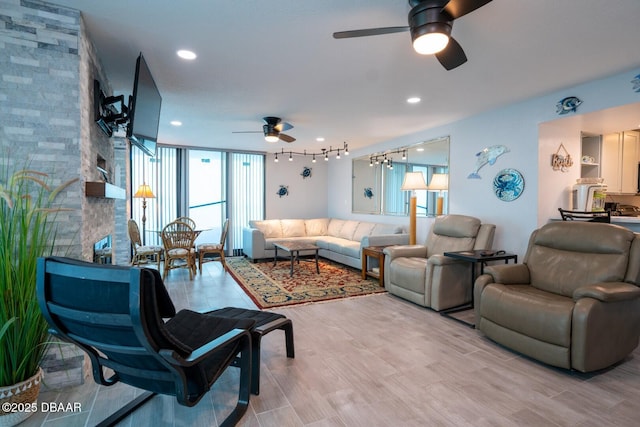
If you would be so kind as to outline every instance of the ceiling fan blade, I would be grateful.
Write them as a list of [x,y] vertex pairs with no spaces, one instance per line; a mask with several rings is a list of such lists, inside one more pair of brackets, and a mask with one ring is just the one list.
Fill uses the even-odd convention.
[[493,0],[452,0],[444,7],[444,11],[448,13],[453,19],[457,19],[483,6],[492,1]]
[[279,132],[286,131],[293,128],[293,125],[290,124],[286,122],[280,122],[273,128]]
[[458,42],[452,37],[450,37],[449,42],[445,49],[435,54],[438,60],[443,66],[446,70],[451,70],[467,62],[467,58],[462,48]]
[[296,139],[288,135],[281,133],[280,132],[279,137],[282,141],[284,141],[288,143],[294,142]]
[[373,28],[367,29],[355,30],[336,32],[333,33],[333,37],[336,39],[350,38],[359,37],[369,36],[380,35],[403,32],[410,30],[408,26],[404,26],[402,27],[393,27]]

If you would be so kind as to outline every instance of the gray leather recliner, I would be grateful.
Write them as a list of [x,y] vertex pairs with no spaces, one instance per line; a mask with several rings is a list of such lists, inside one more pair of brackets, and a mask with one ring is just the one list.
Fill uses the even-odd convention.
[[474,286],[476,327],[492,340],[523,354],[553,366],[587,372],[603,369],[622,360],[638,346],[640,332],[640,236],[623,227],[598,223],[554,222],[545,225],[532,233],[523,263],[515,265],[495,265],[487,267],[484,274],[477,279]]
[[472,292],[471,273],[472,264],[467,262],[444,256],[444,252],[491,248],[495,231],[495,224],[482,224],[478,218],[462,215],[447,215],[436,218],[431,228],[424,245],[407,245],[385,247],[385,287],[390,293],[420,305],[439,311],[465,304],[471,301]]

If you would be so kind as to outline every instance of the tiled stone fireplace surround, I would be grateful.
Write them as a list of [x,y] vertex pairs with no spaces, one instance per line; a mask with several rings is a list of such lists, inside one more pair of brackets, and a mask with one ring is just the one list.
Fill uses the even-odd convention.
[[[96,78],[105,92],[109,93],[111,88],[91,40],[87,36],[79,11],[57,6],[37,0],[6,0],[0,12],[0,23],[4,28],[0,36],[0,114],[3,118],[0,124],[0,143],[3,152],[1,160],[51,174],[54,185],[79,176],[80,180],[59,197],[64,206],[74,210],[58,217],[58,244],[62,254],[87,260],[93,259],[93,244],[108,235],[112,235],[114,262],[120,264],[129,263],[129,243],[126,233],[127,201],[121,200],[84,197],[84,183],[103,179],[96,167],[98,158],[104,161],[112,183],[127,189],[127,146],[125,140],[105,136],[93,121],[93,82]],[[74,347],[55,346],[45,360],[45,387],[58,388],[83,380],[88,372],[82,367],[84,358]]]

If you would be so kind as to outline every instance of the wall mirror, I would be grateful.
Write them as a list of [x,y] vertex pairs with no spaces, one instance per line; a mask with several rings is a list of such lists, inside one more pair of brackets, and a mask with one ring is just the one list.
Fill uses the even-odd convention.
[[[448,212],[449,137],[443,137],[407,146],[355,158],[352,161],[352,212],[382,215],[408,215],[410,192],[400,190],[406,172],[422,172],[430,189],[426,191],[417,191],[417,216],[433,216]],[[438,185],[439,177],[444,182]],[[443,208],[438,208],[439,203]]]

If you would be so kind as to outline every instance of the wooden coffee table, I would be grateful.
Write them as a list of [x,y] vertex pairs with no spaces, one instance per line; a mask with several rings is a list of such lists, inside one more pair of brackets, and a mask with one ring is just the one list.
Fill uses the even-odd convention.
[[302,241],[282,241],[274,242],[275,251],[274,258],[274,265],[275,267],[278,257],[278,249],[288,253],[291,261],[290,270],[290,276],[293,277],[294,265],[294,261],[300,261],[300,251],[315,251],[315,261],[317,274],[319,274],[318,253],[319,247],[309,241]]

